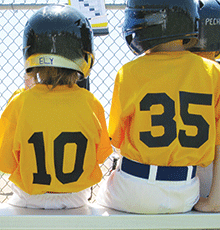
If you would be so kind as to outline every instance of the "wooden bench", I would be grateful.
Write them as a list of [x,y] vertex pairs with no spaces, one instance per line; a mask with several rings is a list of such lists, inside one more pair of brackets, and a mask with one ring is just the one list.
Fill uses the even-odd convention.
[[220,229],[220,214],[213,214],[201,213],[194,211],[182,214],[147,215],[140,215],[125,213],[121,212],[98,206],[99,205],[92,204],[87,207],[83,207],[78,209],[60,210],[45,210],[21,208],[11,206],[4,203],[0,205],[0,230],[18,229],[26,230],[49,229],[53,230],[78,229],[82,230],[85,229],[90,229],[94,230],[99,229],[107,229],[111,230],[116,229],[186,229]]

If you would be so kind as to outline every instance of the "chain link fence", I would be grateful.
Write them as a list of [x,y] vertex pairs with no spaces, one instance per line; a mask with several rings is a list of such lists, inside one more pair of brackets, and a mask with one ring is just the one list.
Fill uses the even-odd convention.
[[[0,0],[0,74],[0,116],[13,92],[19,88],[24,87],[24,74],[22,50],[22,42],[23,30],[27,20],[38,8],[48,4],[67,4],[68,0]],[[109,114],[114,81],[117,72],[122,65],[131,60],[134,59],[134,55],[128,48],[123,38],[121,30],[121,25],[123,21],[125,4],[126,0],[107,0],[105,1],[109,27],[109,34],[104,36],[98,36],[94,38],[95,52],[95,63],[90,75],[90,91],[99,99],[105,110],[106,120],[108,125]],[[0,172],[0,202],[5,202],[12,194],[9,181],[8,179],[9,175]],[[114,154],[109,157],[101,167],[103,172],[103,181],[110,174],[114,159]],[[92,195],[91,202],[93,202],[100,184],[98,184],[91,188],[91,193]]]

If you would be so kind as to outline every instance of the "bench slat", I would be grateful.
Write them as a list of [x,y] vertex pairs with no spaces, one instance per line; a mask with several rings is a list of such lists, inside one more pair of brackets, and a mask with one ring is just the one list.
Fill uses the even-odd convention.
[[17,229],[27,230],[40,229],[62,230],[69,229],[93,229],[91,230],[100,229],[141,229],[220,229],[220,213],[214,214],[216,213],[209,214],[192,211],[187,213],[181,214],[151,215],[139,215],[120,212],[95,205],[91,205],[87,207],[83,207],[78,209],[60,210],[45,210],[33,209],[19,208],[4,204],[0,204],[0,230]]

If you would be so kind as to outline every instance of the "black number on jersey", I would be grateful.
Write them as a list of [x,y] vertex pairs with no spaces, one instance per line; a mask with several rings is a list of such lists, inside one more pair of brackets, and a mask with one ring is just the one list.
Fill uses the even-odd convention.
[[[87,144],[87,138],[80,132],[62,132],[54,141],[54,159],[55,173],[57,178],[61,183],[65,184],[75,182],[79,179],[83,172],[83,166]],[[47,173],[46,169],[45,150],[43,135],[43,132],[35,132],[28,141],[28,143],[33,143],[36,157],[37,169],[37,173],[33,173],[33,184],[39,184],[50,185],[51,181],[51,175]],[[76,156],[74,170],[70,173],[63,173],[64,146],[68,143],[75,143],[77,146]]]
[[[176,139],[177,135],[176,123],[174,119],[175,113],[175,102],[165,93],[149,93],[141,100],[140,105],[140,111],[150,111],[150,106],[161,104],[164,108],[163,114],[159,115],[151,115],[152,122],[152,126],[164,126],[164,135],[157,137],[152,136],[151,131],[145,132],[140,132],[140,140],[149,147],[164,147],[168,146]],[[180,130],[178,136],[179,141],[181,146],[185,147],[198,148],[202,145],[208,140],[209,132],[209,125],[206,121],[201,115],[188,113],[189,104],[204,105],[212,105],[212,94],[204,94],[184,92],[180,91],[180,115],[184,124],[191,126],[197,126],[198,131],[196,136],[187,136],[185,130]]]

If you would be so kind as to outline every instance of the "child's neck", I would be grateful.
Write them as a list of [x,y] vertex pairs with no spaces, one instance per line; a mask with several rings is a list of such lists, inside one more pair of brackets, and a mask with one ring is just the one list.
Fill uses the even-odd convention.
[[151,53],[154,52],[168,52],[179,51],[183,51],[185,50],[183,44],[182,40],[175,40],[177,41],[173,41],[166,43],[161,44],[157,46],[152,49],[151,48]]

